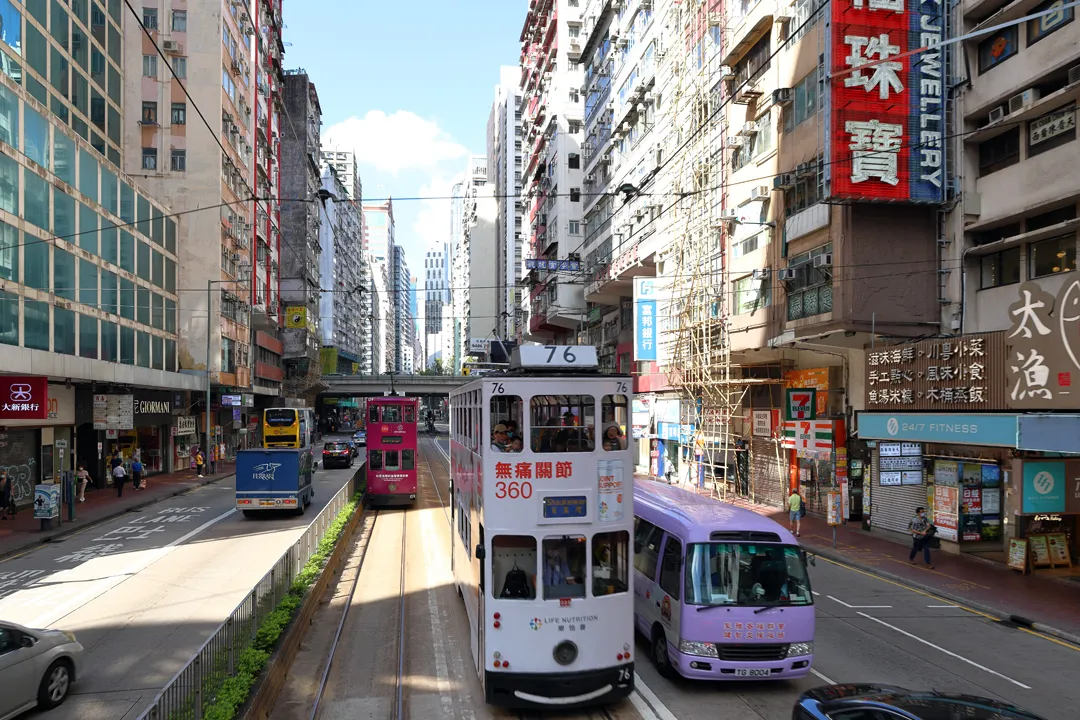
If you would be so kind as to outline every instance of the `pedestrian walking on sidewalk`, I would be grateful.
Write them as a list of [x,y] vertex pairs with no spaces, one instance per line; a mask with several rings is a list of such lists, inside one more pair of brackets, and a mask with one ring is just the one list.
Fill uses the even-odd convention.
[[13,517],[16,513],[12,481],[5,470],[0,470],[0,520],[6,520],[9,512]]
[[137,491],[142,489],[142,476],[144,468],[138,455],[137,454],[133,456],[132,467],[132,475],[133,489]]
[[84,463],[80,463],[76,474],[78,486],[78,502],[85,502],[85,490],[90,478],[89,474]]
[[112,471],[114,482],[117,492],[117,497],[122,497],[123,487],[126,480],[127,473],[124,465],[121,463],[114,466]]
[[203,477],[204,463],[204,457],[201,450],[197,450],[195,460],[197,472],[197,476],[201,478]]
[[212,443],[210,449],[209,455],[210,463],[210,475],[212,476],[217,474],[217,470],[218,448],[217,443]]
[[912,565],[916,565],[916,556],[921,550],[925,563],[929,569],[935,569],[931,562],[929,530],[931,526],[924,507],[916,508],[915,515],[909,524],[909,529],[911,533],[913,542],[909,557],[909,561]]
[[795,537],[801,537],[801,519],[805,513],[805,506],[802,498],[797,489],[793,488],[788,498],[789,520],[789,530],[797,536]]

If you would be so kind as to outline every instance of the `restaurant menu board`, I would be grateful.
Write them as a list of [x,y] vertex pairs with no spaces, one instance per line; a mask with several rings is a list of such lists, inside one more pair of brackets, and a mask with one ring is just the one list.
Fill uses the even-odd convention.
[[1028,541],[1025,539],[1012,538],[1009,542],[1008,555],[1007,563],[1009,568],[1025,573],[1027,569],[1028,547]]
[[958,533],[957,525],[959,492],[958,488],[937,484],[934,487],[934,524],[938,529],[937,536],[941,539],[956,541]]
[[1054,566],[1062,566],[1067,567],[1071,565],[1071,559],[1068,547],[1067,537],[1065,533],[1056,533],[1046,535],[1049,546],[1049,553],[1051,561]]
[[1028,540],[1031,550],[1031,563],[1033,567],[1048,566],[1053,566],[1050,554],[1048,539],[1046,535],[1031,535]]

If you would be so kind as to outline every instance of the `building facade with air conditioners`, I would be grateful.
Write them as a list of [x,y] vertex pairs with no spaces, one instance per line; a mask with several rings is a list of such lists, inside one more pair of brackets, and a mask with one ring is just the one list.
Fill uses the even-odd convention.
[[369,261],[370,282],[374,289],[372,297],[378,296],[379,308],[370,307],[373,331],[371,337],[372,347],[371,374],[380,374],[394,369],[392,336],[394,323],[392,313],[392,295],[389,280],[389,270],[392,248],[395,242],[396,232],[392,200],[388,199],[379,203],[366,203],[362,205],[365,251]]
[[520,86],[522,109],[524,218],[526,272],[528,325],[526,339],[552,343],[573,343],[586,311],[583,289],[579,273],[570,269],[571,263],[579,265],[585,237],[570,234],[571,222],[580,227],[583,217],[583,175],[581,165],[583,130],[582,73],[579,62],[582,45],[582,9],[578,0],[539,0],[529,7],[521,32]]
[[325,165],[322,170],[322,188],[326,199],[317,201],[322,208],[324,222],[320,226],[320,240],[321,252],[319,257],[321,281],[320,298],[321,364],[323,374],[357,374],[361,371],[362,351],[365,341],[361,331],[362,313],[361,304],[364,292],[366,258],[363,251],[363,220],[361,206],[347,198],[348,187],[333,166]]
[[[490,286],[494,295],[494,240],[490,241],[484,250],[492,255],[489,262],[477,257],[479,264],[474,263],[474,239],[480,195],[486,193],[488,165],[486,156],[470,156],[461,185],[460,199],[455,198],[451,216],[455,222],[452,249],[451,284],[452,314],[454,326],[453,336],[455,372],[460,372],[462,362],[471,355],[469,335],[473,302],[472,293],[480,285]],[[485,268],[492,271],[485,276],[481,275]]]
[[663,14],[668,3],[637,0],[616,3],[592,0],[584,8],[582,65],[584,70],[581,92],[584,102],[584,136],[581,159],[584,174],[583,221],[569,223],[568,232],[583,243],[581,275],[588,311],[580,341],[598,347],[601,367],[613,372],[633,372],[632,302],[634,277],[655,277],[657,251],[663,247],[663,198],[655,194],[664,138],[677,126],[658,111],[657,99],[663,94],[657,75],[665,47]]
[[[1077,266],[1077,204],[1080,199],[1080,179],[1074,171],[1080,158],[1080,143],[1076,142],[1076,107],[1080,92],[1080,23],[1075,22],[1075,8],[1066,8],[967,40],[953,57],[959,86],[953,112],[958,124],[951,149],[957,170],[958,201],[951,215],[949,242],[944,249],[950,272],[945,276],[949,303],[943,307],[943,324],[952,331],[969,333],[1010,329],[1010,306],[1017,300],[1017,287],[1030,281],[1055,298],[1073,279]],[[957,34],[972,32],[1055,7],[1047,3],[1023,6],[993,0],[965,1],[956,6]]]

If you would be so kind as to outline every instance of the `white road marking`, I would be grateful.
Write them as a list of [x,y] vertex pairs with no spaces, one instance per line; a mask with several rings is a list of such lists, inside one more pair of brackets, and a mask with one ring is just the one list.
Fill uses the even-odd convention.
[[428,592],[428,607],[433,639],[437,686],[439,690],[440,703],[443,717],[454,717],[453,703],[449,691],[449,675],[443,639],[443,631],[435,598],[434,588],[439,587],[431,561],[435,557],[442,556],[434,553],[436,540],[429,511],[420,510],[421,530],[424,546],[429,551],[426,555],[425,570]]
[[819,596],[822,594],[816,591],[811,591],[814,596]]
[[[51,626],[88,602],[101,595],[169,554],[183,542],[195,536],[236,512],[234,507],[226,512],[208,521],[194,530],[162,547],[134,552],[136,557],[130,564],[119,571],[110,573],[102,571],[106,576],[96,582],[91,583],[85,590],[75,595],[67,602],[50,609],[22,624],[32,627],[42,628]],[[91,561],[75,569],[55,574],[46,579],[51,592],[55,592],[55,585],[65,574],[89,570],[90,566],[107,565],[109,560],[119,556],[106,556]],[[27,589],[32,593],[36,586]]]
[[[649,687],[645,684],[640,675],[635,672],[635,694],[639,693],[653,710],[653,716],[659,720],[678,720],[674,714],[666,707]],[[636,702],[634,707],[638,707]]]
[[892,608],[892,605],[851,605],[831,595],[827,595],[828,598],[850,609],[883,609]]
[[631,703],[643,720],[659,720],[659,718],[649,705],[644,701],[636,690],[629,697]]
[[895,626],[865,613],[859,612],[858,614],[927,646],[935,649],[949,656],[962,661],[976,668],[1008,681],[1019,687],[1026,689],[1031,689],[1031,687],[1007,676],[926,640]]
[[811,668],[810,672],[817,677],[827,684],[832,685],[836,685],[835,681],[832,680],[817,670],[813,668]]

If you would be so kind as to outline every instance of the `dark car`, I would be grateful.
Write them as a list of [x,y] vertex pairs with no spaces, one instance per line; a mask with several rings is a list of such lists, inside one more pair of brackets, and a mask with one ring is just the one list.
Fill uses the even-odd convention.
[[975,696],[943,693],[935,691],[914,691],[894,686],[874,684],[848,684],[818,687],[801,694],[793,712],[793,720],[953,720],[960,717],[966,720],[1046,720],[1042,717],[1022,709],[996,700]]
[[324,468],[328,469],[333,466],[345,468],[351,467],[353,463],[353,453],[349,443],[342,441],[331,441],[324,444],[322,461]]

